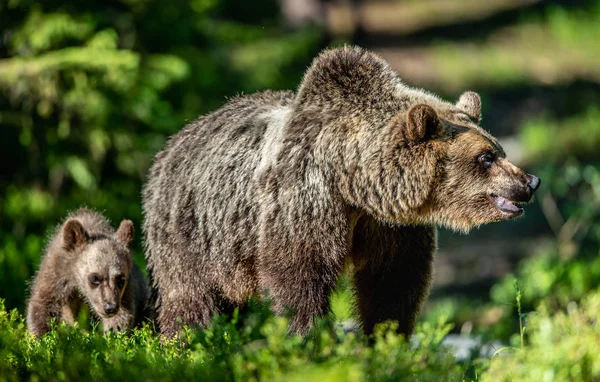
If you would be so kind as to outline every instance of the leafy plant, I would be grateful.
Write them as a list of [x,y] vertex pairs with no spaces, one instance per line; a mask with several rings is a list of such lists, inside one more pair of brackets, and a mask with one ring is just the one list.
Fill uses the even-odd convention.
[[411,343],[395,333],[395,323],[379,325],[370,344],[368,338],[352,333],[346,334],[326,320],[320,322],[306,339],[288,334],[287,318],[273,316],[268,307],[253,302],[245,314],[236,313],[231,317],[217,316],[207,330],[186,330],[182,340],[166,340],[155,333],[149,326],[126,333],[103,335],[101,331],[84,332],[77,326],[56,325],[53,331],[36,340],[26,329],[22,317],[16,310],[8,312],[0,301],[0,380],[46,379],[81,379],[110,380],[116,377],[131,380],[164,380],[189,379],[228,380],[298,379],[307,373],[317,380],[373,379],[380,380],[459,380],[465,371],[454,360],[453,354],[440,343],[451,327],[442,322],[435,325],[421,325],[417,331],[418,343]]

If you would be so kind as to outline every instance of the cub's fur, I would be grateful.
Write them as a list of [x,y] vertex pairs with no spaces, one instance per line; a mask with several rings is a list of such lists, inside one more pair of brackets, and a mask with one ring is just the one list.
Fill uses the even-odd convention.
[[397,319],[401,333],[410,333],[430,284],[433,255],[436,249],[436,224],[463,232],[481,224],[517,217],[523,211],[518,203],[529,201],[540,182],[511,164],[495,138],[478,126],[482,114],[479,95],[466,91],[455,105],[424,91],[406,87],[383,59],[359,48],[347,47],[323,52],[308,69],[297,93],[269,91],[231,100],[219,110],[197,119],[171,138],[165,149],[156,156],[143,193],[145,246],[160,330],[168,336],[176,335],[181,323],[206,325],[213,314],[243,303],[252,294],[267,292],[277,313],[292,309],[291,329],[304,334],[315,318],[329,311],[329,296],[346,261],[352,261],[360,317],[366,333],[378,322]]
[[49,331],[49,323],[52,318],[73,324],[81,304],[86,303],[90,306],[90,310],[101,320],[105,331],[112,330],[126,330],[141,322],[147,313],[146,308],[149,295],[149,289],[144,276],[133,262],[128,246],[132,241],[134,228],[131,221],[123,219],[116,233],[104,217],[98,213],[87,209],[80,209],[70,215],[59,228],[49,244],[33,284],[27,310],[27,325],[30,332],[39,336]]

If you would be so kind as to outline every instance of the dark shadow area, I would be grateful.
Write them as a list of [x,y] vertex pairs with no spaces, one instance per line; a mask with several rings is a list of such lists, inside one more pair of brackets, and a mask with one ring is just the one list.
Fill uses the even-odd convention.
[[522,87],[507,87],[492,89],[482,89],[484,95],[483,104],[484,126],[494,134],[501,136],[514,134],[524,120],[537,116],[548,114],[559,120],[583,113],[591,107],[600,106],[600,84],[595,82],[580,80],[566,84],[554,86],[533,85]]

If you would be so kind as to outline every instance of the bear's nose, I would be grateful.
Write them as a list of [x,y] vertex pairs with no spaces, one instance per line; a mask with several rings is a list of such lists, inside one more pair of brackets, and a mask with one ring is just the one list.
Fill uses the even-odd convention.
[[118,307],[117,304],[113,303],[105,303],[104,306],[104,310],[107,315],[113,315],[118,311]]
[[541,184],[541,180],[537,177],[533,175],[529,175],[529,181],[528,185],[529,187],[532,191],[536,191],[540,184]]

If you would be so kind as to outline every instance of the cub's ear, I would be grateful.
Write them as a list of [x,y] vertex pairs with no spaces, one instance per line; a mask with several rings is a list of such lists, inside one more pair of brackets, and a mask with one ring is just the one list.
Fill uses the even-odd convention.
[[459,100],[455,106],[464,112],[475,121],[478,123],[481,121],[481,100],[480,96],[476,93],[471,91],[466,91],[460,96]]
[[65,249],[69,250],[73,250],[82,245],[86,243],[89,237],[87,233],[82,225],[78,220],[74,219],[69,219],[65,224],[63,228],[63,245]]
[[432,107],[424,104],[419,104],[412,107],[409,111],[407,116],[405,136],[410,140],[416,142],[426,140],[436,133],[439,128],[440,121],[436,112]]
[[121,223],[114,236],[116,240],[119,241],[127,246],[132,242],[134,235],[134,226],[131,220],[123,220]]

